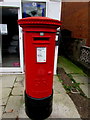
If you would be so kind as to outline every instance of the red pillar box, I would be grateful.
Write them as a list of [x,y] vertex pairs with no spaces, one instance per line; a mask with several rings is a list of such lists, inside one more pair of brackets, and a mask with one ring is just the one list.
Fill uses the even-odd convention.
[[25,100],[25,106],[26,112],[29,117],[33,119],[42,119],[46,118],[51,114],[52,110],[52,106],[53,90],[53,77],[54,59],[55,41],[56,30],[59,26],[60,28],[61,23],[60,21],[45,17],[27,17],[29,18],[25,18],[18,20],[18,24],[23,28],[24,40],[24,45],[25,63],[25,73],[26,79],[25,84],[26,82]]

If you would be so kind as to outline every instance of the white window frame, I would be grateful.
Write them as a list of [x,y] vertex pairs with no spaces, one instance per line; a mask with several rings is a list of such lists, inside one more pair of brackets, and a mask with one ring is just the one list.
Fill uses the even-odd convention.
[[[0,74],[5,74],[3,73],[7,74],[6,73],[8,74],[11,73],[9,74],[14,73],[23,73],[24,71],[24,66],[23,53],[23,42],[22,37],[23,39],[22,34],[22,30],[19,26],[19,48],[20,62],[20,67],[0,67]],[[15,0],[13,0],[13,3],[12,0],[5,0],[4,2],[0,2],[0,7],[8,7],[17,8],[18,10],[18,19],[22,18],[21,4],[21,0],[18,0],[16,3]]]

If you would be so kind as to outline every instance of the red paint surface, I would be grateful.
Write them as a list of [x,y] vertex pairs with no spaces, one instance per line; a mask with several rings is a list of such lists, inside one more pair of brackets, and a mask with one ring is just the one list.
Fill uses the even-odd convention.
[[[54,62],[54,58],[55,42],[56,28],[60,26],[61,24],[61,22],[57,20],[51,19],[44,17],[28,17],[30,18],[26,18],[19,20],[18,21],[18,22],[23,29],[24,33],[24,45],[25,63],[25,74],[26,82],[25,80],[26,86],[26,93],[30,96],[34,98],[43,98],[47,97],[52,94],[53,84],[53,76]],[[46,47],[46,62],[42,63],[37,62],[37,51],[36,53],[37,47]],[[40,32],[44,32],[44,36],[40,36]],[[40,38],[40,40],[35,40],[35,38]],[[46,40],[42,38],[44,38],[49,38]]]

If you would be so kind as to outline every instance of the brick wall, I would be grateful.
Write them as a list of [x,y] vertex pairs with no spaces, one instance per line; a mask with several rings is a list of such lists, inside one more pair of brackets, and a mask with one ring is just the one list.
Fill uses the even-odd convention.
[[89,46],[90,48],[90,1],[88,4],[88,37],[87,46]]
[[89,3],[87,2],[63,2],[62,5],[62,15],[61,17],[62,21],[62,25],[61,29],[67,29],[71,31],[72,31],[72,37],[75,38],[80,38],[85,40],[86,41],[86,45],[89,46],[90,46],[90,41],[89,41],[90,39],[90,35],[89,37],[90,33],[88,31],[90,28],[88,26],[89,21],[88,17],[89,19],[89,14],[88,14],[90,7],[89,9],[90,3],[89,1]]

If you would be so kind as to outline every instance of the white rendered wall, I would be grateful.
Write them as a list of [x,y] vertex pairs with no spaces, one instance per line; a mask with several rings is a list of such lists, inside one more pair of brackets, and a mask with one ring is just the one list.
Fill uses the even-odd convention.
[[49,17],[55,19],[60,20],[61,12],[61,2],[56,2],[48,1],[47,4],[47,17]]
[[[61,20],[61,4],[60,0],[58,0],[58,3],[57,0],[56,1],[56,2],[53,0],[52,0],[47,2],[47,7],[46,5],[47,9],[47,13],[46,11],[47,15],[46,16],[54,19]],[[57,74],[56,69],[57,71],[57,66],[58,52],[58,46],[55,47],[55,51],[54,64],[54,75],[56,75]],[[57,41],[57,38],[56,39]]]
[[16,7],[20,7],[20,1],[22,0],[3,0],[3,2],[0,2],[0,6],[6,6],[11,7],[9,6],[14,7],[12,6]]

